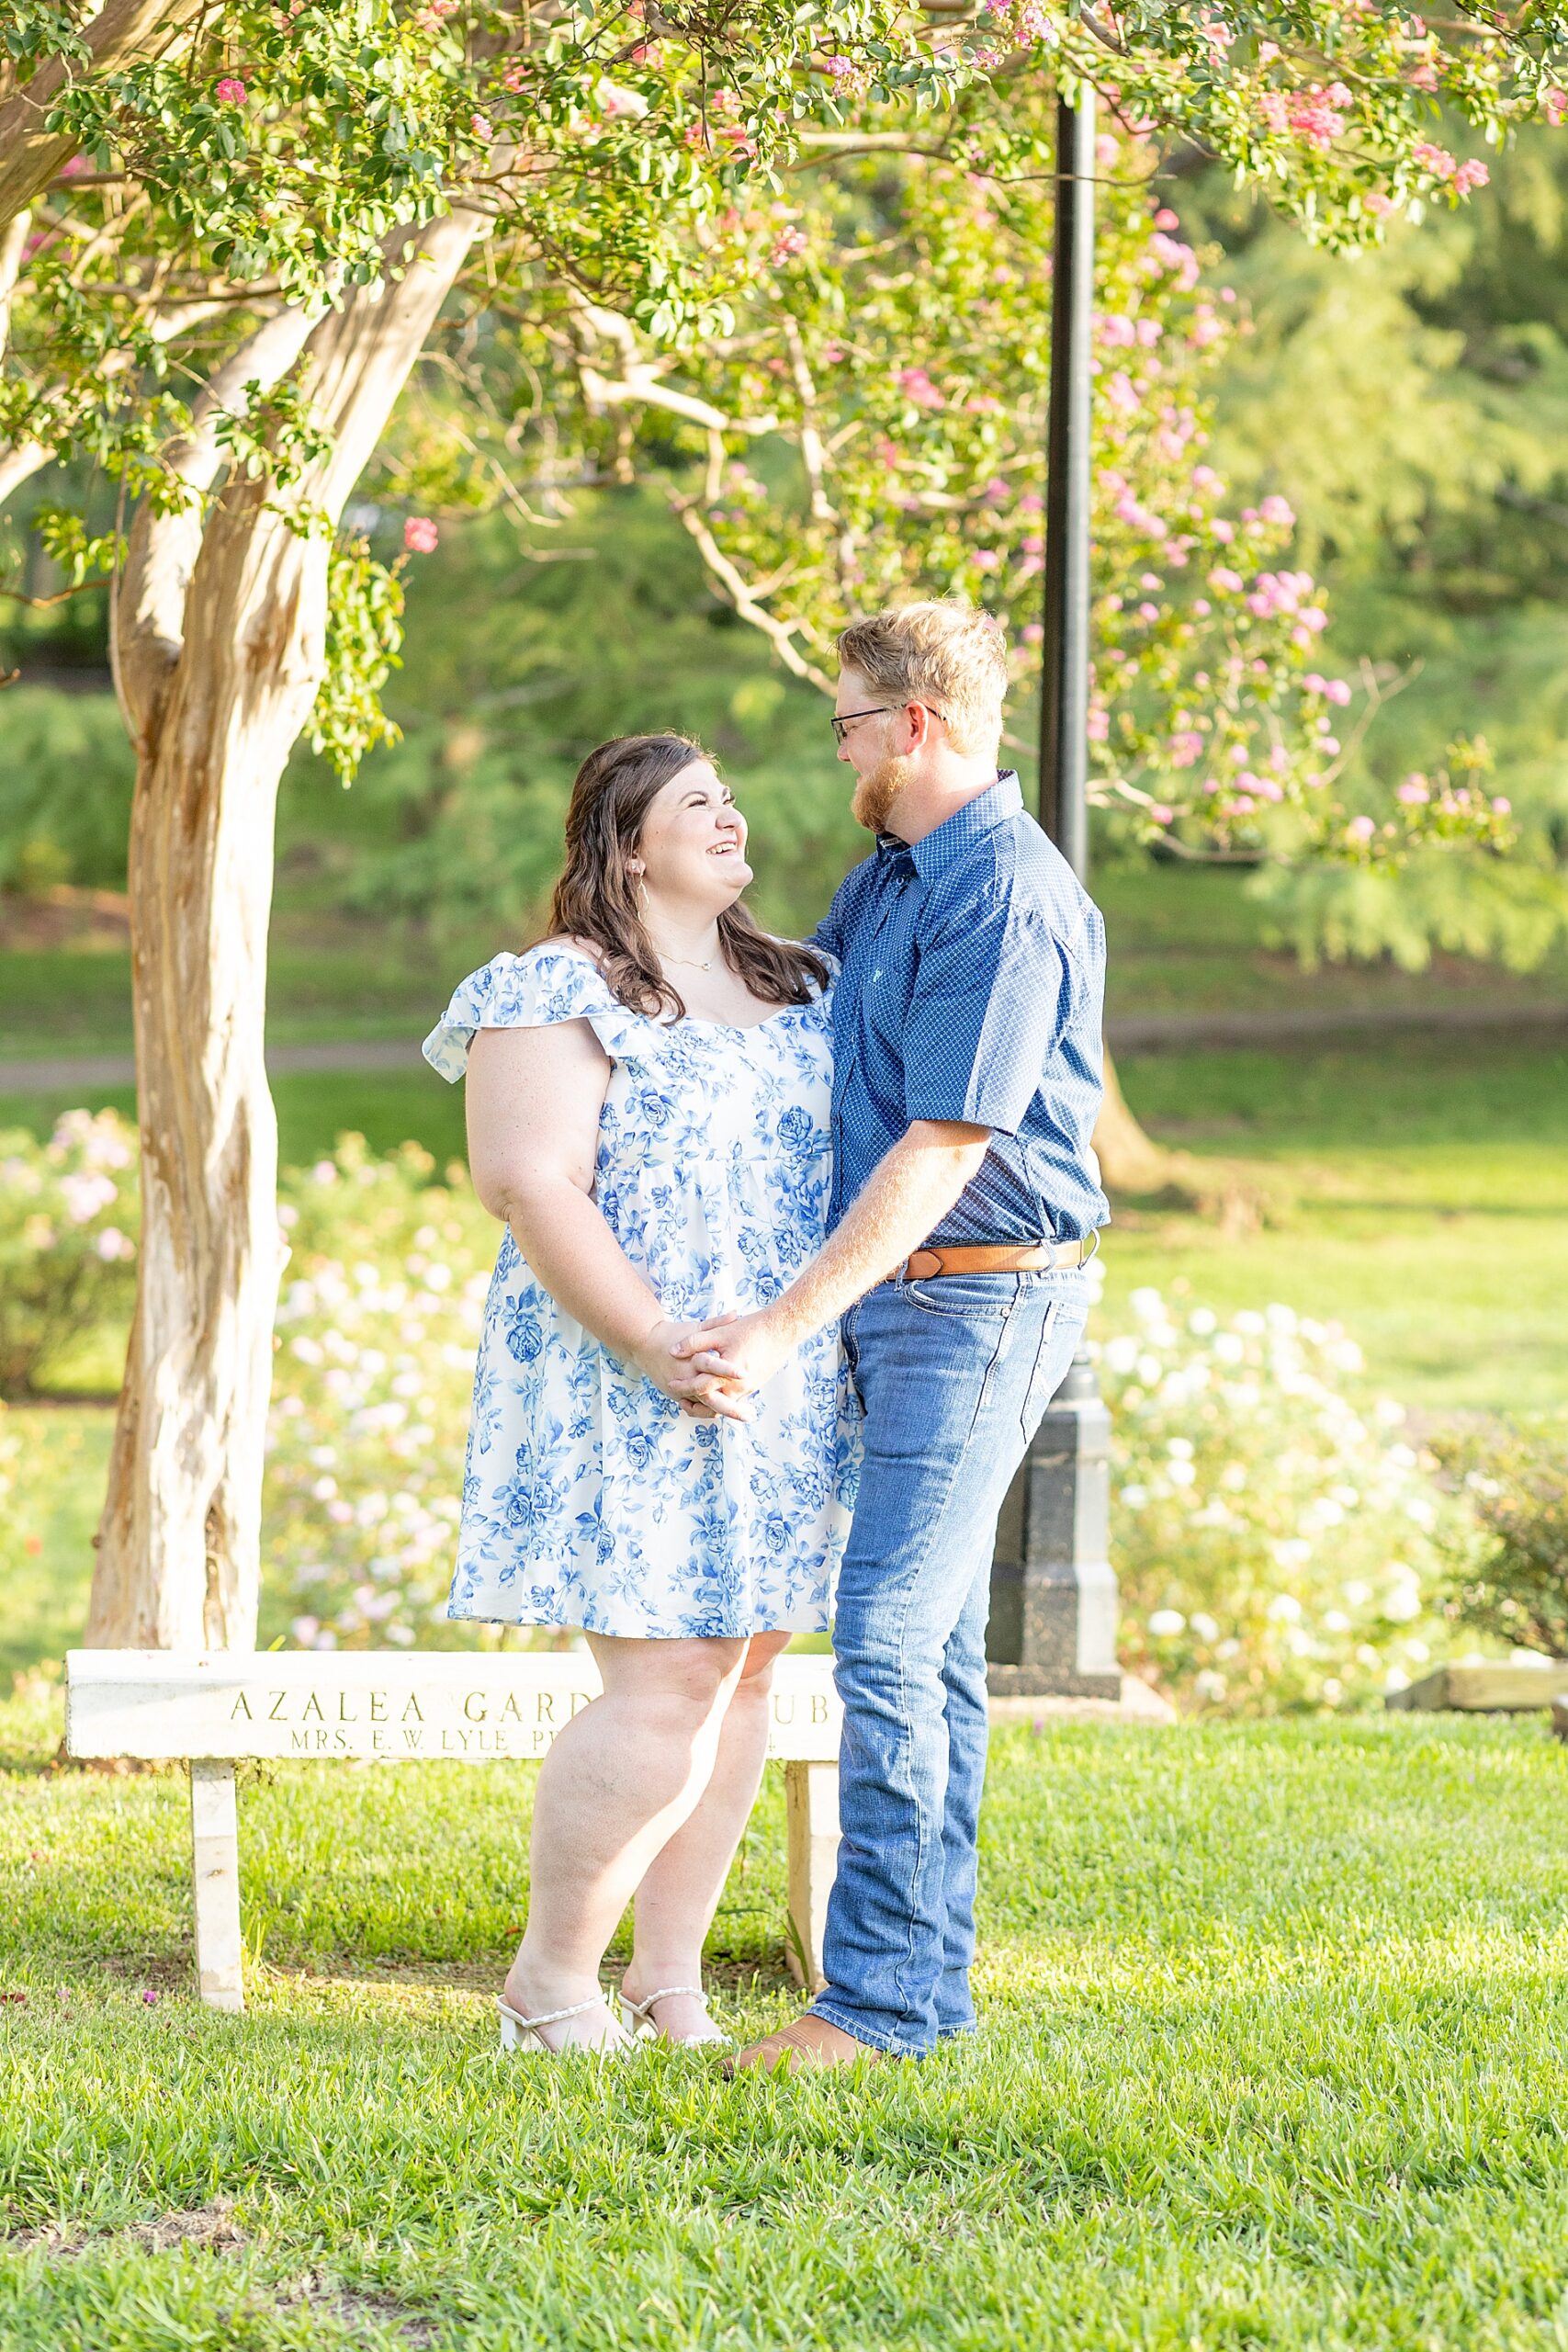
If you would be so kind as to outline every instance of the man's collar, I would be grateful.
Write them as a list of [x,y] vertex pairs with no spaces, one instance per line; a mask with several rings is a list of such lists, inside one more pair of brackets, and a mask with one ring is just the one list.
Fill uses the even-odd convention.
[[995,783],[962,807],[916,843],[908,844],[897,836],[886,833],[877,835],[878,848],[889,855],[900,853],[908,857],[920,879],[931,879],[943,873],[990,831],[1022,812],[1023,803],[1016,771],[1000,770]]

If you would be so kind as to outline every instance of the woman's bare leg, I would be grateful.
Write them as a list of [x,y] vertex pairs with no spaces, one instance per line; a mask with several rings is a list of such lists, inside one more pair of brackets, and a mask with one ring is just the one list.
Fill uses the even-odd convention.
[[[623,1984],[628,1997],[640,2000],[664,1986],[700,1985],[702,1949],[757,1794],[765,1758],[773,1663],[791,1638],[786,1632],[753,1635],[725,1713],[713,1773],[698,1804],[649,1864],[636,1896],[634,1952]],[[660,2003],[657,2020],[660,2030],[675,2041],[701,2029],[705,2019],[700,2005],[689,1999]]]
[[[522,1945],[506,1980],[505,1999],[524,2017],[540,2016],[593,1997],[604,1952],[627,1905],[656,1856],[682,1827],[706,1791],[718,1756],[728,1701],[747,1661],[743,1640],[615,1639],[588,1636],[605,1690],[560,1732],[541,1766],[534,1812],[529,1911]],[[552,2042],[618,2039],[608,2010],[592,2011],[548,2031]]]

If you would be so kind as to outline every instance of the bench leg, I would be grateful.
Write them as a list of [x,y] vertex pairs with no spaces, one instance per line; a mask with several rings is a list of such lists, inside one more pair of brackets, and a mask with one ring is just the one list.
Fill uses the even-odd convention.
[[236,2013],[243,2009],[235,1779],[231,1763],[197,1758],[190,1762],[196,1958],[200,1999],[208,2005]]
[[839,1770],[836,1763],[794,1761],[785,1762],[789,1933],[788,1962],[792,1974],[813,1994],[823,1986],[823,1940],[828,1900],[836,1872],[840,1835]]

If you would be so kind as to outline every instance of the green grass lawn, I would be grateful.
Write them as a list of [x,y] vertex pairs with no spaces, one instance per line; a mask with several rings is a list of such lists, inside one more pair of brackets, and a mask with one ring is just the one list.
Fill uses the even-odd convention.
[[[51,1774],[57,1704],[30,1692],[0,1712],[1,1867],[0,2336],[8,2352],[272,2352],[294,2346],[746,2352],[759,2346],[998,2352],[1005,2347],[1301,2347],[1301,2352],[1529,2352],[1568,2341],[1568,2171],[1563,2159],[1568,1759],[1540,1725],[1382,1720],[1234,1729],[1011,1728],[998,1735],[984,1839],[982,2034],[927,2064],[818,2082],[724,2084],[699,2054],[642,2053],[623,2071],[500,2061],[490,2005],[525,1899],[529,1768],[272,1769],[242,1787],[242,1849],[252,2010],[242,2019],[202,2012],[189,1994],[187,1811],[180,1775]],[[709,1946],[725,2023],[746,2032],[791,2010],[782,1971],[782,1805],[770,1786]]]

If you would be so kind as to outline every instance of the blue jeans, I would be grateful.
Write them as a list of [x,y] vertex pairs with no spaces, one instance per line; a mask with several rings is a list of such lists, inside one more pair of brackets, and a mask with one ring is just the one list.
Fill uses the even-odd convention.
[[978,1817],[987,1751],[986,1632],[996,1524],[1002,1500],[1046,1407],[1070,1365],[1087,1314],[1087,1283],[1078,1269],[1040,1273],[959,1275],[882,1285],[852,1308],[843,1326],[848,1359],[865,1417],[861,1487],[838,1587],[834,1638],[836,1683],[845,1709],[840,1755],[840,1849],[825,1929],[825,1986],[812,2008],[861,2041],[903,2055],[926,2055],[941,2039],[974,2030],[971,1989]]

